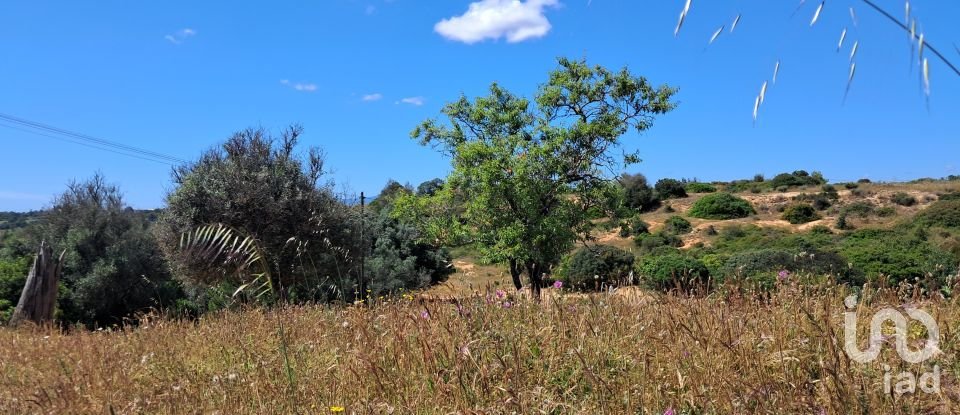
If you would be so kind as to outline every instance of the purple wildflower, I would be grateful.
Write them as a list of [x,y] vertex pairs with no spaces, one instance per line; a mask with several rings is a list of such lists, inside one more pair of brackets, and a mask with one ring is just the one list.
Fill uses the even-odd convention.
[[430,317],[430,315],[428,311],[425,310],[421,312],[420,316],[424,319],[429,319]]
[[559,281],[555,281],[553,285],[553,288],[557,289],[561,289],[563,286],[563,282],[558,280]]
[[496,294],[497,298],[502,299],[506,296],[506,293],[502,290],[498,290],[500,289],[496,290]]
[[790,272],[786,270],[782,270],[778,272],[778,279],[781,283],[782,282],[786,281],[790,276]]
[[503,308],[510,308],[512,307],[512,303],[509,301],[505,301],[502,305]]

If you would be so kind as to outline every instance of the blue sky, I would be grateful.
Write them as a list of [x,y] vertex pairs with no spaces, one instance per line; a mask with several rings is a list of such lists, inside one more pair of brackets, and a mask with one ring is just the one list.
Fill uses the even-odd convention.
[[[623,137],[628,147],[639,149],[644,162],[630,169],[651,177],[695,177],[706,180],[730,180],[799,169],[820,170],[831,180],[900,180],[960,173],[960,78],[929,54],[931,74],[929,108],[907,35],[856,0],[828,2],[815,25],[809,25],[819,2],[809,0],[793,15],[799,1],[695,0],[677,38],[673,32],[684,1],[540,0],[423,1],[403,0],[331,0],[256,2],[226,2],[101,0],[93,1],[3,1],[0,16],[0,112],[190,160],[238,130],[255,125],[277,130],[293,122],[305,126],[304,144],[322,146],[339,187],[375,195],[389,178],[414,184],[448,173],[449,161],[409,139],[409,132],[419,121],[437,116],[442,105],[462,94],[479,96],[495,81],[519,94],[533,94],[559,56],[586,57],[589,62],[617,68],[625,66],[655,82],[680,87],[678,109],[660,118],[646,134]],[[0,126],[3,155],[0,165],[0,210],[41,209],[70,179],[82,179],[99,170],[123,189],[129,203],[138,208],[161,207],[170,185],[169,167]],[[953,61],[960,61],[954,42],[960,43],[960,3],[914,0],[911,9],[926,37]],[[769,84],[756,124],[752,119],[753,103],[764,81],[771,81],[776,60],[782,62],[776,85]],[[853,41],[859,41],[856,73],[848,98],[843,102]],[[903,19],[903,1],[875,0]],[[841,52],[836,49],[843,27],[849,30]],[[710,36],[723,24],[726,30],[708,47]],[[734,32],[728,31],[736,15],[743,15]],[[849,7],[854,6],[859,24],[853,26]]]

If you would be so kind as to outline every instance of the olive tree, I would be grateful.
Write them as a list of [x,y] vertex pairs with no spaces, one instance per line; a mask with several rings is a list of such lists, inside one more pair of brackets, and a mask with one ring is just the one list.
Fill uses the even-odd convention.
[[297,151],[302,128],[294,125],[276,136],[263,129],[249,129],[236,133],[219,146],[206,152],[195,162],[177,167],[173,173],[174,188],[167,196],[167,207],[161,217],[157,232],[165,253],[170,260],[178,277],[198,287],[240,284],[242,277],[225,265],[186,255],[179,248],[181,235],[198,227],[220,223],[253,237],[263,249],[272,276],[281,296],[295,295],[299,298],[325,300],[353,294],[355,290],[350,275],[350,258],[355,245],[358,216],[353,209],[340,201],[332,191],[332,185],[324,182],[324,156],[319,148],[310,148],[304,154]]

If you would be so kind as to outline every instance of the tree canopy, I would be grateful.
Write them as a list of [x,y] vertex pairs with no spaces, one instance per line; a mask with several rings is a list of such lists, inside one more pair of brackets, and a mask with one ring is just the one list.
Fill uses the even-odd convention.
[[670,100],[677,90],[665,85],[655,87],[643,77],[634,75],[625,68],[615,72],[600,66],[590,66],[585,61],[562,58],[531,101],[513,94],[496,84],[491,85],[489,95],[471,100],[464,96],[442,108],[447,121],[427,120],[412,132],[412,137],[424,145],[433,146],[452,157],[453,170],[438,196],[449,201],[452,195],[459,195],[465,204],[462,216],[463,228],[488,261],[509,264],[515,287],[522,288],[521,275],[527,274],[534,292],[539,293],[542,278],[573,246],[578,237],[587,235],[588,212],[603,207],[610,180],[625,166],[640,161],[635,153],[622,152],[621,137],[632,129],[640,133],[650,128],[656,116],[670,111],[676,105]]

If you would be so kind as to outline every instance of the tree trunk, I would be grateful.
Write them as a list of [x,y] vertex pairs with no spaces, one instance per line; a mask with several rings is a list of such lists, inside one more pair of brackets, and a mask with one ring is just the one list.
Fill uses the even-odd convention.
[[516,259],[510,259],[509,262],[511,275],[516,289],[519,290],[523,288],[522,280],[521,279],[522,269],[518,265]]
[[28,275],[17,306],[11,318],[10,325],[14,327],[26,321],[41,324],[45,322],[52,321],[55,308],[58,287],[57,287],[61,272],[65,251],[54,261],[52,247],[41,242],[41,246]]
[[542,267],[538,264],[534,262],[531,262],[527,264],[528,273],[530,281],[532,295],[535,300],[539,301],[541,297],[542,277]]

